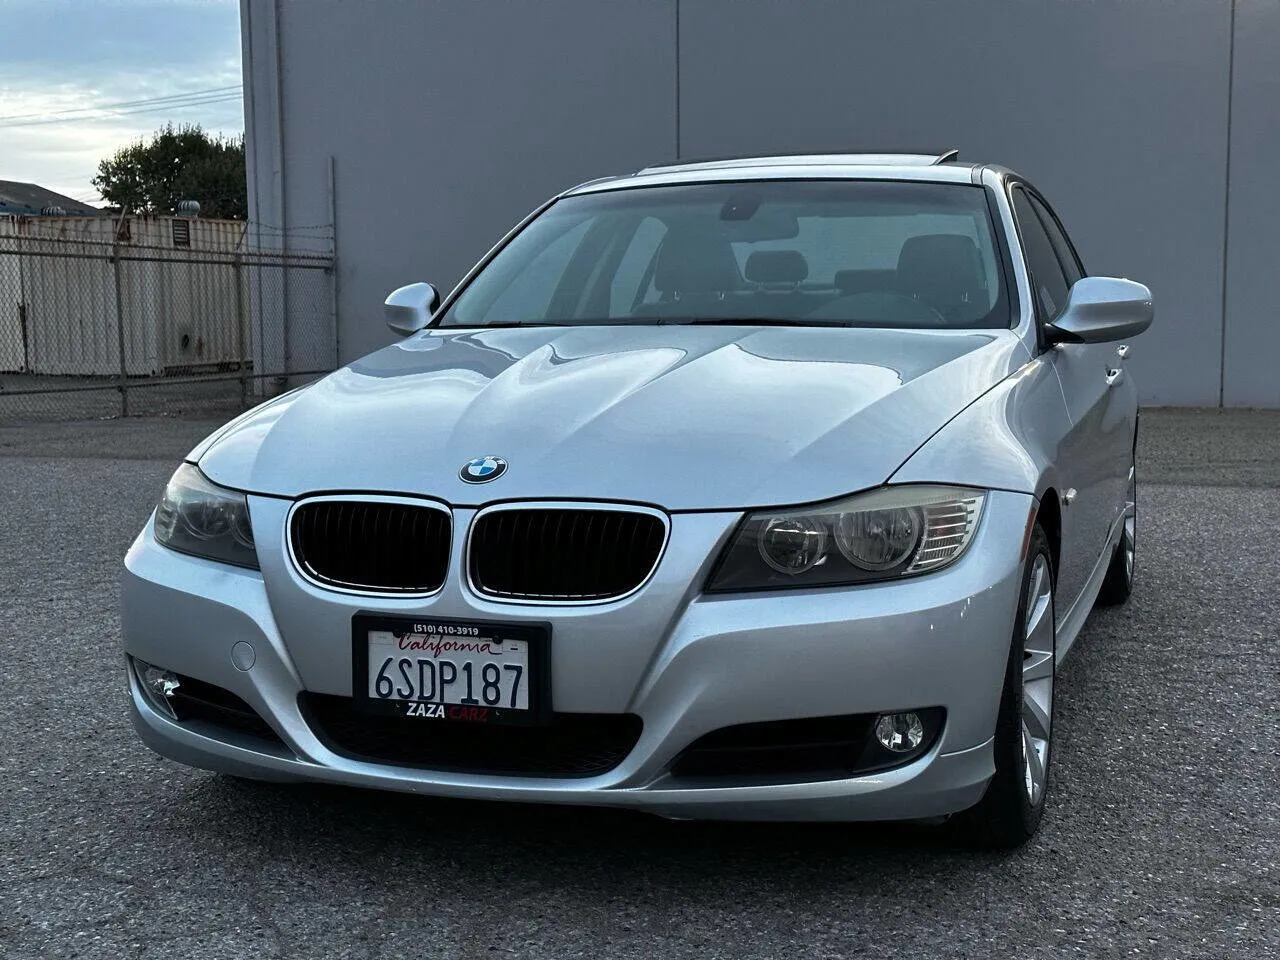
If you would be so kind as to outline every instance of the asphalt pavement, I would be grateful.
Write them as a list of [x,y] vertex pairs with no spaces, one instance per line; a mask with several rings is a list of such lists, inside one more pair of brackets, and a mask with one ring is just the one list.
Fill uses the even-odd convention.
[[975,852],[945,830],[908,826],[724,825],[668,822],[632,813],[437,801],[337,788],[252,785],[174,765],[143,748],[127,720],[118,647],[117,576],[122,556],[179,457],[214,423],[157,419],[0,429],[0,957],[295,958],[344,957],[715,958],[1280,957],[1280,705],[1280,565],[1280,413],[1144,411],[1139,572],[1135,595],[1126,607],[1095,612],[1061,673],[1051,803],[1039,838],[1013,855]]

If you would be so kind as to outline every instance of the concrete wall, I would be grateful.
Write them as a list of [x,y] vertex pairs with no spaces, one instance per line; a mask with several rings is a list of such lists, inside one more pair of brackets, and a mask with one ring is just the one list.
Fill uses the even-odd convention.
[[[433,0],[371,4],[333,0],[244,0],[242,10],[252,218],[290,227],[329,223],[335,205],[342,358],[351,359],[391,339],[382,319],[381,301],[394,286],[427,279],[447,291],[499,236],[546,197],[577,182],[675,155],[675,22],[672,2]],[[330,157],[336,189],[330,195]]]
[[1234,64],[1231,106],[1230,164],[1223,360],[1223,400],[1228,405],[1280,407],[1280,0],[1235,0]]
[[1280,259],[1280,195],[1270,171],[1280,153],[1279,99],[1280,0],[609,0],[382,0],[242,0],[253,212],[264,222],[292,228],[336,221],[342,356],[347,360],[390,339],[380,319],[379,301],[395,285],[425,278],[447,289],[515,221],[549,194],[581,180],[671,159],[744,152],[960,148],[964,157],[1006,163],[1030,177],[1055,203],[1092,272],[1143,279],[1157,296],[1157,323],[1135,349],[1134,367],[1145,402],[1280,405],[1280,312],[1271,289]]

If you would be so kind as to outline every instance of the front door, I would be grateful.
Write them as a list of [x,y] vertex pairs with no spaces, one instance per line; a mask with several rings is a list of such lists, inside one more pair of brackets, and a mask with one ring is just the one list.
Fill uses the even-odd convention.
[[[1112,521],[1123,508],[1133,420],[1128,411],[1133,388],[1126,379],[1114,344],[1061,344],[1047,349],[1048,358],[1058,375],[1072,424],[1058,457],[1062,504],[1062,539],[1058,575],[1059,618],[1065,617],[1080,597],[1095,566],[1105,550]],[[1039,324],[1051,323],[1065,307],[1070,286],[1084,274],[1079,261],[1053,215],[1041,199],[1020,185],[1013,187],[1011,198],[1023,243]]]

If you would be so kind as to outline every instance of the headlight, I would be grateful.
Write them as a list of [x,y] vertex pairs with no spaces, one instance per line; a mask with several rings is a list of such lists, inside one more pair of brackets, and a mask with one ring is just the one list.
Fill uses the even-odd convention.
[[956,487],[906,485],[883,488],[824,505],[796,509],[761,511],[748,516],[727,548],[708,583],[707,592],[720,592],[842,585],[884,580],[934,571],[958,559],[970,543],[978,523],[984,499],[983,491]]
[[242,493],[212,484],[194,465],[183,463],[170,479],[156,513],[154,527],[157,541],[174,550],[218,561],[256,569],[258,565],[246,497]]

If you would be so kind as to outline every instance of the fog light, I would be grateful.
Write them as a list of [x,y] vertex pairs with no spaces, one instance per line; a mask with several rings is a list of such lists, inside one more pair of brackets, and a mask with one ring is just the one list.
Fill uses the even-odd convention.
[[913,711],[904,713],[882,714],[875,721],[875,735],[881,746],[893,753],[907,753],[918,748],[924,740],[925,734],[924,726],[918,714]]
[[177,719],[177,715],[170,701],[173,695],[180,687],[180,679],[176,674],[136,659],[134,663],[143,688],[152,704],[173,719]]

